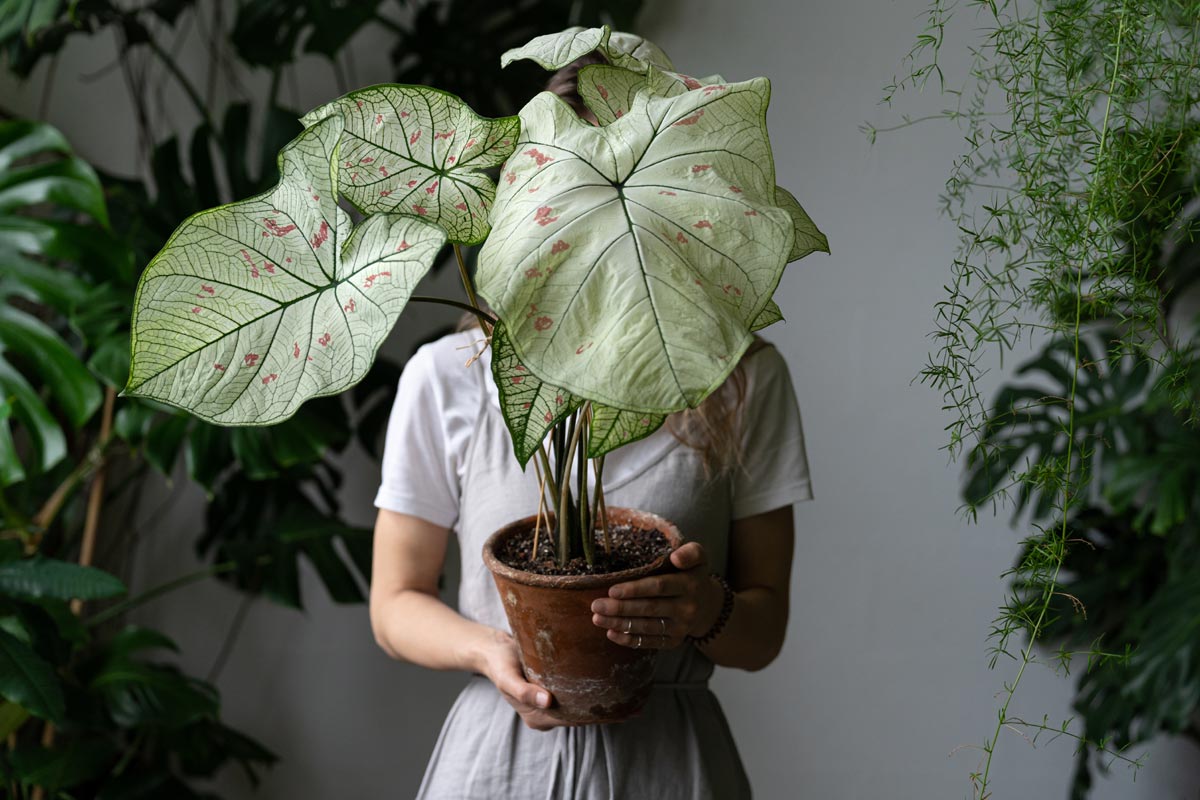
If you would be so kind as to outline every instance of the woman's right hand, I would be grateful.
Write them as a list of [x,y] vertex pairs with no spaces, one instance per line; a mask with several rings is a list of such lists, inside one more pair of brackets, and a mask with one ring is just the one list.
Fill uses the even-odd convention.
[[515,643],[510,635],[501,631],[495,631],[494,642],[486,651],[483,673],[492,682],[529,728],[540,731],[546,731],[565,724],[546,713],[553,701],[548,691],[526,680],[521,667]]

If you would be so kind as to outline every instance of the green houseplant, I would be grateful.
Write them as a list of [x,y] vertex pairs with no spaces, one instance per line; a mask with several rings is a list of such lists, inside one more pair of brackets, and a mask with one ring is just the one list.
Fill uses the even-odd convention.
[[38,122],[0,122],[0,735],[7,744],[0,752],[0,782],[6,797],[188,798],[200,796],[192,784],[230,763],[240,764],[254,782],[260,768],[276,760],[262,745],[223,724],[216,687],[160,658],[177,647],[166,635],[147,628],[104,624],[146,598],[141,594],[94,613],[83,605],[117,598],[126,592],[121,579],[91,563],[106,562],[115,538],[99,536],[103,506],[128,504],[129,475],[168,450],[149,416],[172,418],[142,401],[115,401],[116,388],[126,372],[127,328],[118,307],[134,283],[133,256],[111,228],[101,184],[91,167],[75,155],[59,131]]
[[[921,376],[939,391],[951,418],[949,451],[966,454],[965,508],[969,515],[1011,504],[1014,525],[1026,531],[1015,566],[1004,576],[1010,587],[992,630],[992,664],[1013,663],[971,781],[978,798],[996,792],[992,770],[1003,731],[1028,731],[1031,740],[1071,736],[1079,746],[1071,797],[1086,797],[1095,774],[1120,761],[1137,768],[1143,760],[1127,750],[1162,732],[1196,738],[1200,618],[1196,613],[1197,526],[1196,425],[1200,408],[1193,293],[1200,271],[1196,245],[1200,168],[1196,116],[1200,95],[1200,5],[1192,0],[1101,0],[1020,2],[969,3],[978,16],[967,76],[960,86],[942,71],[938,55],[955,37],[951,19],[965,9],[938,1],[930,4],[927,26],[908,57],[909,72],[887,89],[888,97],[936,77],[955,103],[927,119],[951,119],[964,129],[965,150],[954,161],[942,203],[962,235],[944,297],[936,308],[935,350]],[[1025,675],[1036,662],[1076,675],[1075,721],[1023,720],[1009,709]],[[1029,341],[1037,354],[1004,378],[990,403],[984,395],[992,362]]]
[[[561,570],[577,558],[591,571],[602,570],[603,552],[611,546],[603,489],[603,457],[614,448],[653,432],[674,411],[696,406],[724,381],[759,329],[783,318],[771,296],[787,263],[828,245],[793,196],[777,186],[765,120],[770,85],[762,78],[740,83],[685,77],[653,43],[603,27],[540,36],[501,60],[531,59],[547,69],[558,69],[595,50],[608,61],[579,71],[580,93],[601,124],[592,127],[552,94],[539,94],[515,117],[482,119],[455,96],[424,86],[382,85],[355,91],[304,116],[305,131],[280,152],[280,184],[258,197],[199,213],[185,221],[144,272],[135,303],[132,360],[126,393],[156,398],[223,425],[263,425],[285,420],[308,398],[341,392],[365,376],[378,347],[408,300],[431,300],[458,306],[477,314],[494,350],[492,368],[517,459],[524,466],[534,458],[552,515],[536,508],[533,527],[554,524],[554,557]],[[468,302],[414,297],[411,292],[448,241],[456,254]],[[461,247],[481,244],[474,282],[468,273]],[[341,197],[367,216],[355,225],[338,203]],[[632,354],[643,367],[634,373],[620,366]],[[500,167],[498,185],[484,170]]]

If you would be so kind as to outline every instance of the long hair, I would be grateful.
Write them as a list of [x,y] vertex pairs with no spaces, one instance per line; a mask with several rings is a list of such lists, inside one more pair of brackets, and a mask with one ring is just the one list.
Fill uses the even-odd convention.
[[[665,424],[674,437],[683,444],[699,452],[702,456],[705,468],[710,477],[730,470],[741,464],[741,414],[746,398],[747,382],[743,363],[739,362],[726,381],[696,408],[684,410],[671,415]],[[608,63],[607,58],[594,50],[555,72],[546,84],[546,90],[557,94],[580,115],[586,117],[591,115],[578,92],[578,73],[584,66]],[[459,326],[460,331],[478,325],[475,315],[465,314]],[[756,337],[742,360],[765,345],[764,341]]]

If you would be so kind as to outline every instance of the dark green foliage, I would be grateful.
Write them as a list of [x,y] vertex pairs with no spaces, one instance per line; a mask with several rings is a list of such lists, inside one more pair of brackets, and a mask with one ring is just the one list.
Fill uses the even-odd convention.
[[[1183,341],[1171,342],[1166,357],[1156,355],[1163,342],[1131,352],[1116,325],[1131,324],[1134,307],[1125,294],[1112,292],[1095,312],[1090,330],[1081,336],[1075,400],[1073,456],[1067,464],[1066,402],[1074,375],[1074,340],[1054,336],[1039,354],[1016,371],[1021,379],[999,389],[979,442],[969,455],[964,497],[972,508],[1005,496],[1013,501],[1014,518],[1065,531],[1060,574],[1037,638],[1070,653],[1090,653],[1086,669],[1078,670],[1075,706],[1089,747],[1081,750],[1071,797],[1083,800],[1093,783],[1092,768],[1106,770],[1109,752],[1145,743],[1161,733],[1185,735],[1200,743],[1200,454],[1200,431],[1194,411],[1200,404],[1200,362],[1194,341],[1199,331],[1180,319]],[[1122,287],[1143,281],[1162,297],[1162,314],[1200,279],[1200,240],[1196,239],[1200,162],[1194,143],[1196,128],[1190,125],[1173,133],[1153,130],[1115,138],[1120,145],[1147,151],[1161,165],[1142,180],[1136,170],[1120,178],[1129,190],[1110,199],[1127,221],[1120,234],[1125,247],[1094,269]],[[1014,587],[1022,601],[1037,606],[1044,587],[1038,573],[1015,569]],[[1038,561],[1033,539],[1019,557],[1019,566]],[[1164,151],[1162,141],[1186,142],[1188,146]]]

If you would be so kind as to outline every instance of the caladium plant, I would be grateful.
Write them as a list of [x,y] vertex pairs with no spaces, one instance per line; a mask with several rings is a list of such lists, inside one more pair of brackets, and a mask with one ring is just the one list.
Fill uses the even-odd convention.
[[[557,557],[561,564],[579,552],[592,562],[595,527],[606,528],[601,485],[589,493],[588,459],[599,485],[606,453],[654,432],[671,413],[698,405],[728,377],[758,330],[784,318],[771,297],[787,264],[829,245],[792,194],[777,186],[765,118],[771,87],[763,77],[741,82],[682,75],[661,49],[644,39],[601,27],[545,35],[503,55],[502,65],[526,58],[555,71],[594,51],[606,61],[579,70],[579,93],[598,124],[590,124],[553,93],[538,94],[514,117],[483,119],[453,95],[425,86],[379,85],[353,92],[305,115],[306,130],[281,152],[279,186],[262,196],[203,212],[185,221],[144,273],[135,306],[131,374],[125,393],[153,397],[224,425],[270,424],[288,417],[308,398],[342,391],[363,377],[401,309],[412,298],[412,286],[429,270],[446,241],[454,247],[468,301],[441,300],[477,313],[493,347],[492,369],[519,462],[534,460],[558,519]],[[463,245],[480,245],[476,283],[469,277],[462,254]],[[338,203],[342,197],[365,217],[355,226]],[[498,186],[486,170],[500,167]]]

